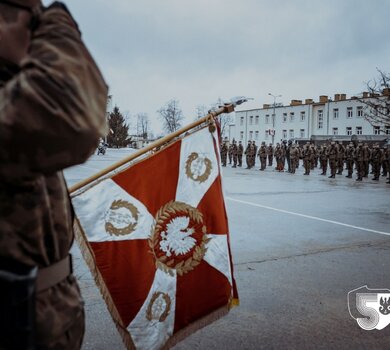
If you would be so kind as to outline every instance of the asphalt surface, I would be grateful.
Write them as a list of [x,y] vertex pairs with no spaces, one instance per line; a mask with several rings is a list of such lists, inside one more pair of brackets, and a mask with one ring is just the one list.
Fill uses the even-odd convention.
[[[316,169],[308,176],[303,176],[302,166],[295,175],[276,172],[270,167],[263,172],[256,169],[224,168],[223,174],[236,280],[240,297],[240,306],[234,309],[225,317],[195,333],[176,346],[175,349],[366,349],[390,349],[390,325],[382,330],[364,331],[348,313],[347,292],[366,284],[370,288],[390,288],[390,186],[382,176],[379,182],[372,181],[371,177],[359,183],[340,174],[335,180],[319,175],[320,170]],[[83,349],[120,349],[124,348],[97,289],[77,247],[73,247],[75,262],[75,273],[79,281],[86,304],[87,326]],[[94,156],[85,165],[69,169],[65,174],[70,185],[113,161],[122,154],[118,151],[100,157]]]

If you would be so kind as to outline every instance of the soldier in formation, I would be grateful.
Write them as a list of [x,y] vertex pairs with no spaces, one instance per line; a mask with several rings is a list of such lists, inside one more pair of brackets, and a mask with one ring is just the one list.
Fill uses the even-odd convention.
[[329,148],[327,153],[328,155],[328,159],[331,175],[330,174],[329,178],[335,178],[336,172],[337,172],[338,160],[338,148],[335,142],[333,141],[332,141]]
[[242,167],[242,157],[244,152],[242,143],[240,140],[238,146],[237,150],[238,164],[239,167]]
[[299,162],[300,153],[298,148],[296,144],[294,142],[291,146],[290,153],[290,173],[295,174],[295,172]]
[[262,143],[258,151],[258,154],[260,162],[261,165],[259,170],[263,171],[266,169],[267,153],[267,148],[265,142],[262,142]]
[[272,166],[273,165],[274,149],[272,143],[270,143],[267,149],[268,162],[268,166]]
[[326,175],[327,171],[328,157],[328,152],[326,144],[325,146],[324,144],[321,148],[319,156],[321,169],[322,169],[322,173],[319,175]]
[[304,175],[308,175],[310,174],[311,166],[311,162],[313,155],[313,150],[310,144],[310,142],[307,142],[303,148],[302,153],[303,163],[305,170],[305,171]]
[[232,147],[232,152],[233,166],[231,167],[236,168],[238,159],[238,148],[235,140],[233,138]]
[[346,176],[348,178],[352,178],[354,162],[354,158],[355,150],[354,146],[352,142],[350,142],[345,151],[345,158],[346,166],[348,173]]
[[221,162],[223,167],[226,167],[227,159],[227,157],[228,149],[227,144],[225,140],[224,142],[222,142],[220,149],[221,158]]
[[228,153],[229,165],[233,164],[232,163],[233,151],[233,143],[231,143],[228,148]]

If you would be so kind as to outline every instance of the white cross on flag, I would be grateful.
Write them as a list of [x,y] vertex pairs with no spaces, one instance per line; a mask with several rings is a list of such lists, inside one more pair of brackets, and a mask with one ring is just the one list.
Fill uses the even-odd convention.
[[190,333],[225,314],[238,300],[232,269],[232,263],[229,242],[228,225],[222,189],[218,139],[216,131],[210,132],[208,128],[203,128],[165,147],[160,151],[105,180],[74,196],[73,203],[79,222],[78,230],[81,235],[81,244],[87,261],[115,322],[128,348],[147,349],[158,349],[164,346],[172,346]]

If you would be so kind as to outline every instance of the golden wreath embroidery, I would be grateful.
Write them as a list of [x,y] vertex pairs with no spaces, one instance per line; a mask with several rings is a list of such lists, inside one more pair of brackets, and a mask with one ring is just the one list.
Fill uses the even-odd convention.
[[147,320],[151,321],[153,320],[157,320],[161,322],[165,321],[170,312],[171,306],[171,299],[168,294],[161,292],[154,292],[150,301],[147,308],[146,315]]
[[175,269],[178,275],[182,275],[192,270],[201,263],[207,249],[206,244],[211,240],[206,236],[207,231],[206,227],[203,223],[203,217],[200,211],[193,207],[182,202],[171,201],[160,208],[155,217],[155,225],[152,229],[149,245],[155,258],[157,268],[173,276]]
[[[139,212],[137,208],[132,204],[126,201],[122,200],[115,200],[111,205],[108,212],[108,216],[105,225],[106,232],[110,233],[109,234],[117,236],[130,234],[134,231],[137,224]],[[129,213],[120,212],[120,208],[121,209],[125,208]],[[126,226],[119,227],[124,224]]]
[[[192,152],[188,157],[186,162],[186,166],[185,169],[187,177],[195,181],[197,181],[201,183],[205,182],[209,177],[211,173],[212,168],[212,164],[211,160],[206,157],[202,158],[199,157],[198,153],[194,152]],[[196,174],[195,175],[192,169],[192,168],[194,161],[195,163],[195,170]],[[202,170],[204,165],[205,169],[204,171],[201,175],[199,170]]]

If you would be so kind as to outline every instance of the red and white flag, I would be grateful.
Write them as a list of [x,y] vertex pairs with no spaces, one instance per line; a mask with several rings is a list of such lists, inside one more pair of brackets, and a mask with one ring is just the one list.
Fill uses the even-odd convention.
[[165,147],[160,151],[111,177],[74,196],[73,203],[80,225],[81,241],[85,256],[114,320],[128,348],[153,349],[174,345],[178,341],[226,313],[238,300],[232,269],[227,216],[223,196],[217,132],[210,132],[208,128],[203,128]]

